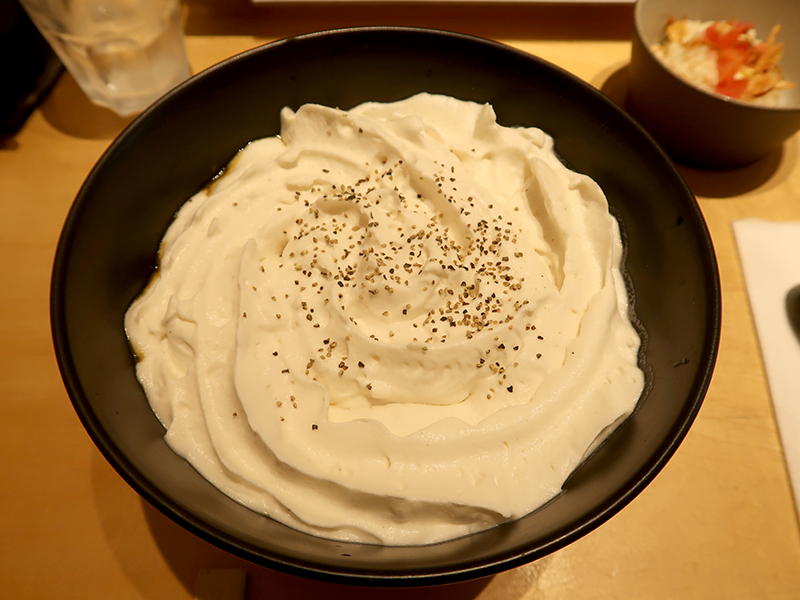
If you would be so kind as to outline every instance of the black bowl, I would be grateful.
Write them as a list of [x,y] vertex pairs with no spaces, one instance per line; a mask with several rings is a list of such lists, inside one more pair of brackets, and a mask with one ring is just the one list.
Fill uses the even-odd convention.
[[[364,28],[320,33],[279,41],[244,53],[207,70],[166,95],[129,126],[109,148],[87,178],[69,214],[57,250],[52,278],[51,315],[56,353],[65,384],[77,412],[94,442],[125,480],[159,510],[198,536],[254,563],[321,580],[364,585],[405,586],[440,584],[489,575],[549,554],[596,528],[639,494],[675,452],[699,409],[714,368],[720,328],[720,288],[712,243],[696,201],[665,154],[631,118],[595,89],[551,64],[498,43],[446,32],[398,28]],[[158,244],[180,204],[206,185],[249,140],[278,133],[280,108],[312,102],[346,109],[365,101],[393,101],[423,91],[494,104],[501,125],[539,126],[554,137],[557,153],[569,167],[593,177],[603,188],[622,229],[627,250],[626,268],[637,322],[644,338],[640,361],[647,374],[647,388],[634,415],[568,480],[562,493],[543,508],[519,520],[457,540],[424,547],[380,547],[331,541],[299,532],[244,508],[216,490],[163,442],[164,429],[152,412],[134,373],[134,360],[123,329],[123,314],[154,272]]]

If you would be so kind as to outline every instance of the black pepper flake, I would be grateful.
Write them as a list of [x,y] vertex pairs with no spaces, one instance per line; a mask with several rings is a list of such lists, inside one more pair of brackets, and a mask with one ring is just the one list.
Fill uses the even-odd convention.
[[312,430],[316,430],[318,429],[318,425],[316,424],[312,424],[311,428]]

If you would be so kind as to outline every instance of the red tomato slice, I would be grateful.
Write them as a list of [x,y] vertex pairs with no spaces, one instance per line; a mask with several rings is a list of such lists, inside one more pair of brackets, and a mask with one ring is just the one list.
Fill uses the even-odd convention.
[[716,88],[716,92],[722,95],[733,98],[741,98],[747,86],[747,79],[727,79],[720,81]]
[[719,48],[726,48],[734,46],[737,42],[740,35],[746,32],[754,26],[749,22],[739,22],[734,19],[726,23],[730,26],[730,30],[725,33],[720,33],[725,22],[717,22],[713,23],[706,29],[705,36],[706,40],[714,47]]
[[727,48],[721,49],[717,51],[717,68],[720,81],[732,79],[740,67],[744,66],[748,63],[750,55],[750,49],[749,45],[737,45]]

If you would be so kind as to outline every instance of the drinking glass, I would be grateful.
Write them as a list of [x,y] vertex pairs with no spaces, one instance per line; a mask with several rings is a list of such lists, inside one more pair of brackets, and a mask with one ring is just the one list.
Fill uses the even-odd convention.
[[185,48],[179,0],[20,0],[21,5],[90,100],[125,116],[140,112],[158,98],[191,74]]

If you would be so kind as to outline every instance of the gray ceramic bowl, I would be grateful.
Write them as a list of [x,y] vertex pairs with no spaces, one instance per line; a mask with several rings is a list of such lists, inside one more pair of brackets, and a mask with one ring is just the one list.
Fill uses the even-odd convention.
[[[157,102],[118,137],[90,173],[68,216],[54,261],[51,303],[54,342],[59,365],[74,407],[92,439],[124,479],[159,510],[202,538],[251,561],[291,573],[336,582],[389,586],[431,585],[485,576],[545,556],[598,527],[642,491],[672,456],[696,416],[711,378],[719,340],[720,290],[713,248],[700,209],[670,160],[634,120],[596,89],[543,60],[497,43],[451,33],[403,28],[366,28],[314,34],[273,43],[232,58],[196,76]],[[554,137],[556,152],[569,167],[593,177],[604,190],[623,233],[627,252],[625,264],[636,322],[645,340],[639,357],[648,382],[635,413],[570,477],[561,494],[541,509],[521,519],[460,539],[423,547],[383,547],[331,541],[299,532],[239,505],[208,483],[164,442],[164,428],[152,412],[134,373],[134,359],[123,329],[123,314],[153,274],[160,240],[179,206],[211,180],[248,141],[278,133],[280,108],[314,102],[346,109],[365,101],[392,101],[424,90],[494,105],[501,124],[540,127]]]
[[673,0],[637,0],[634,16],[634,27],[627,108],[677,161],[703,168],[720,169],[736,168],[752,162],[779,148],[783,142],[800,128],[800,86],[784,92],[785,105],[777,108],[761,107],[708,92],[674,74],[655,57],[650,48],[662,39],[668,19],[727,20],[733,18],[753,23],[761,38],[765,39],[774,25],[780,24],[782,28],[777,40],[785,42],[785,51],[781,63],[785,79],[800,84],[800,5],[797,0]]

